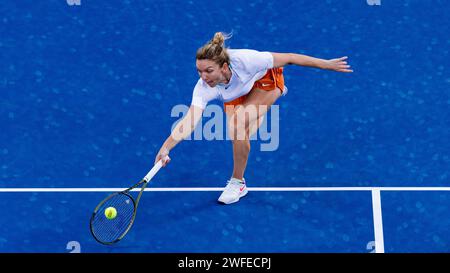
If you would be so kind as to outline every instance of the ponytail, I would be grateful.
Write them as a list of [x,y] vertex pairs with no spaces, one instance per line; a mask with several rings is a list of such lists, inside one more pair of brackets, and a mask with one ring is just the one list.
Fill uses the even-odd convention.
[[199,60],[211,60],[218,64],[221,68],[224,63],[230,64],[230,59],[225,47],[225,40],[230,39],[232,35],[220,32],[216,32],[213,38],[207,43],[202,47],[197,50],[196,59]]

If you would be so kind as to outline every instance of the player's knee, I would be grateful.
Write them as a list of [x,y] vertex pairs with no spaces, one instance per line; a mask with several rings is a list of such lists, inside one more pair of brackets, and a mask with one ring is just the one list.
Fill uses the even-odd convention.
[[248,134],[248,128],[249,130],[248,122],[245,118],[235,114],[229,119],[228,126],[232,140],[244,140]]
[[251,136],[257,132],[263,121],[264,117],[264,116],[261,117],[251,123],[248,129],[247,129],[249,136]]

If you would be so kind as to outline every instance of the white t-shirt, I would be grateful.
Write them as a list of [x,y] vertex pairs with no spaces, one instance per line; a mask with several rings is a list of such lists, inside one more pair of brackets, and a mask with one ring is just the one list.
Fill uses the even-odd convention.
[[192,101],[191,104],[204,109],[209,102],[215,99],[218,99],[227,102],[242,96],[250,92],[255,82],[260,79],[266,74],[267,70],[273,68],[273,55],[269,52],[260,52],[255,50],[243,49],[226,49],[230,57],[230,67],[232,74],[230,81],[227,85],[219,84],[214,87],[211,87],[200,78],[197,83],[193,91]]

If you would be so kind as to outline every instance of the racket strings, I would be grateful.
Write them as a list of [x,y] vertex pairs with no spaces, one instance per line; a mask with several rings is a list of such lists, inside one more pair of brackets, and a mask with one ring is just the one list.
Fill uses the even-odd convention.
[[[92,231],[95,237],[100,241],[106,243],[110,243],[115,241],[121,238],[127,231],[133,219],[133,215],[135,210],[134,206],[134,202],[131,197],[125,194],[120,193],[120,194],[115,195],[104,202],[99,208],[92,221],[91,225]],[[109,207],[114,207],[117,212],[117,216],[113,219],[108,219],[105,215],[105,209]]]

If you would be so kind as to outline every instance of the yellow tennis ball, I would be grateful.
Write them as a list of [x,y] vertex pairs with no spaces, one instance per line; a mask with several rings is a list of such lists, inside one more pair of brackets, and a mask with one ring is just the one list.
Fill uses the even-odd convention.
[[109,207],[105,209],[105,215],[107,219],[111,220],[115,218],[116,218],[117,214],[117,210],[113,207]]

